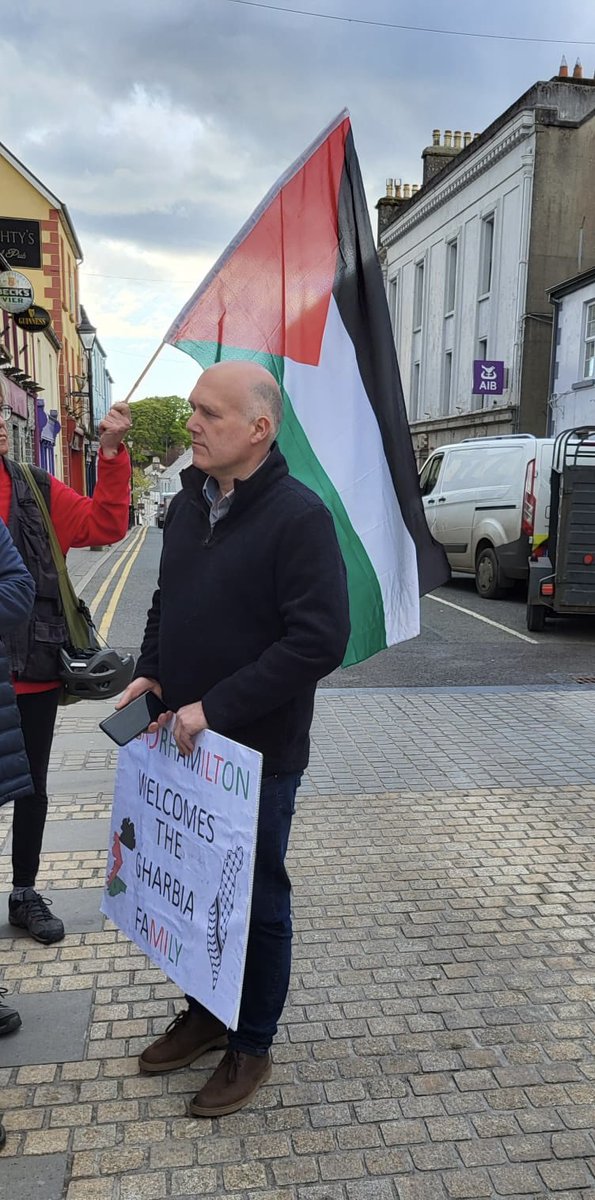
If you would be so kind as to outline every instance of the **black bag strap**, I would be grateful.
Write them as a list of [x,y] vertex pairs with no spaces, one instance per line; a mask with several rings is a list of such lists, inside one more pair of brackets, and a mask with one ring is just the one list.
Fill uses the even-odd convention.
[[65,559],[58,540],[54,526],[43,495],[29,466],[21,462],[20,468],[38,507],[47,532],[51,552],[58,578],[58,583],[63,612],[72,646],[81,649],[93,649],[96,643],[92,621],[87,608],[77,597],[68,573]]

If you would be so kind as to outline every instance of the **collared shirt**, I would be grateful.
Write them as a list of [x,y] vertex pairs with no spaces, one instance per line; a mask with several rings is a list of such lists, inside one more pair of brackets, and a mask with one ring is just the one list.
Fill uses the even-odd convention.
[[[209,508],[209,516],[211,531],[217,522],[225,517],[228,513],[234,498],[234,489],[222,496],[216,479],[209,475],[205,481],[202,491]],[[245,479],[251,478],[267,460],[270,453],[270,449],[264,458],[250,475],[245,477]]]
[[209,517],[211,529],[213,529],[216,523],[227,515],[233,501],[234,495],[233,489],[221,497],[219,486],[215,478],[211,476],[208,476],[203,486],[203,495],[209,507]]

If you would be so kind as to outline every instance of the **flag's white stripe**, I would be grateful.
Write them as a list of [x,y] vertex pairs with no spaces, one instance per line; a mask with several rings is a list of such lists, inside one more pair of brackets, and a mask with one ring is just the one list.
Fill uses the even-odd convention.
[[384,604],[387,644],[417,636],[420,627],[417,561],[415,544],[403,520],[385,456],[377,420],[362,383],[353,344],[342,321],[335,299],[331,298],[319,364],[315,367],[285,359],[284,385],[314,453],[340,495],[351,523],[366,549],[378,579]]

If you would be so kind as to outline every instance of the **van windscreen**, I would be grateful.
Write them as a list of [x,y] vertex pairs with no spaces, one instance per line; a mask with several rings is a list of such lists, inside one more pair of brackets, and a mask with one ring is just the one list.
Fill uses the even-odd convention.
[[475,490],[479,488],[509,485],[516,481],[523,483],[526,454],[526,447],[519,445],[499,445],[493,446],[462,448],[451,452],[447,457],[442,480],[442,490]]

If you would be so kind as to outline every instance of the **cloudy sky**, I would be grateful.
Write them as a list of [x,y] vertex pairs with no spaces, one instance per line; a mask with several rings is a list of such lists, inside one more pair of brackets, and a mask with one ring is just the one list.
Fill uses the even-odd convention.
[[[563,52],[572,68],[578,55],[591,77],[595,66],[595,8],[581,0],[412,0],[277,0],[276,8],[235,0],[62,0],[18,0],[0,27],[0,139],[67,204],[85,254],[81,297],[108,353],[118,399],[127,393],[179,309],[271,184],[343,106],[350,110],[370,207],[383,192],[387,175],[412,183],[421,181],[421,153],[434,127],[480,131],[535,81],[556,75]],[[198,370],[190,359],[167,346],[136,396],[189,391]],[[495,37],[455,36],[437,30],[449,30]],[[388,28],[386,23],[428,29]]]

